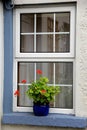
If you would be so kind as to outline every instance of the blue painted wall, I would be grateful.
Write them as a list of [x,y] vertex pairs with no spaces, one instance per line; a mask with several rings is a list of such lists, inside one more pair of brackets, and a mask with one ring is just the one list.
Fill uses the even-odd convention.
[[4,99],[3,108],[3,112],[6,113],[12,112],[12,95],[13,83],[12,85],[13,79],[13,13],[12,9],[8,10],[5,8],[4,9]]

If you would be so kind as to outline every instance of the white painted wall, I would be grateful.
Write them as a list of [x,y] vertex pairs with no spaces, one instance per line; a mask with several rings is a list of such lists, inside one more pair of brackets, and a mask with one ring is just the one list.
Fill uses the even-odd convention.
[[87,118],[87,0],[78,0],[77,7],[77,12],[76,19],[77,17],[76,30],[76,109],[75,111],[76,115],[82,116],[86,116]]
[[4,50],[3,43],[4,45],[3,38],[3,7],[1,1],[0,2],[0,130],[1,130],[1,124],[2,110],[2,102],[3,98],[2,100],[3,86],[3,73],[4,75],[3,67],[4,63],[3,65],[3,58],[4,60],[3,55],[3,48]]

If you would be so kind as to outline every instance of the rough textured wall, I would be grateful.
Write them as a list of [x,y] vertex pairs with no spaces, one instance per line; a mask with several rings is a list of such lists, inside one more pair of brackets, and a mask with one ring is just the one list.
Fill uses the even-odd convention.
[[87,116],[87,0],[78,0],[77,7],[77,12],[76,16],[77,20],[76,29],[77,27],[76,40],[76,115],[83,116]]

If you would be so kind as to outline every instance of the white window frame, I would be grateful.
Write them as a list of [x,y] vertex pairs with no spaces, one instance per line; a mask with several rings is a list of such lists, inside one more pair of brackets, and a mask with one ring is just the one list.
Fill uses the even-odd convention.
[[[75,95],[74,96],[75,81],[74,70],[75,72],[74,68],[75,64],[75,47],[74,49],[75,45],[75,6],[60,6],[56,7],[46,7],[40,8],[42,7],[34,8],[19,8],[14,10],[14,18],[13,22],[14,28],[13,27],[14,33],[14,38],[13,36],[14,42],[14,64],[13,81],[13,93],[17,88],[17,63],[20,62],[24,61],[29,62],[27,61],[32,62],[43,62],[41,61],[45,62],[47,61],[48,62],[73,62],[73,109],[68,109],[50,108],[50,113],[61,113],[70,114],[74,114],[74,109],[75,105],[74,101]],[[68,53],[20,53],[20,14],[23,13],[23,14],[26,13],[44,13],[46,12],[69,12],[71,13],[70,22],[70,52]],[[18,107],[17,104],[17,96],[16,98],[13,94],[13,111],[24,112],[31,112],[33,111],[31,107]]]

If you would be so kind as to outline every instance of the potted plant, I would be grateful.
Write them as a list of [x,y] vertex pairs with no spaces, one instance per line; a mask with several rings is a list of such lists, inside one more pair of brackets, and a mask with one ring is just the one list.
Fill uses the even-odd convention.
[[[33,110],[35,115],[40,116],[44,116],[48,115],[49,111],[49,103],[54,100],[54,96],[60,92],[60,87],[58,86],[54,87],[56,86],[49,86],[48,83],[49,81],[47,77],[42,77],[42,76],[38,79],[40,80],[33,81],[31,84],[31,85],[28,86],[28,91],[27,89],[26,93],[28,97],[33,99]],[[37,70],[37,74],[42,75],[42,72],[41,70]]]

